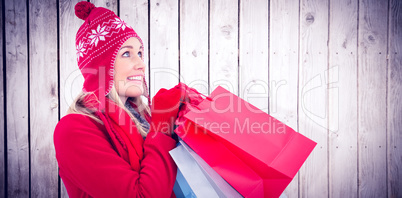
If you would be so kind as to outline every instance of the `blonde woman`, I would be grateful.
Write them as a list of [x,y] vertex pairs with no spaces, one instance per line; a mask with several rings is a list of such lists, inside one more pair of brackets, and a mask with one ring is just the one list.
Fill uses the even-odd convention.
[[171,137],[174,121],[177,115],[182,92],[180,88],[176,87],[169,90],[163,89],[158,92],[153,99],[152,110],[141,99],[142,94],[149,99],[147,88],[144,78],[145,68],[143,60],[143,44],[140,38],[133,29],[111,11],[107,9],[95,6],[88,2],[84,1],[78,3],[75,7],[75,12],[78,17],[84,20],[76,35],[77,59],[79,67],[85,80],[82,92],[71,106],[67,115],[60,120],[54,132],[54,142],[59,168],[59,173],[65,185],[70,198],[79,197],[174,197],[173,189],[177,169],[174,162],[168,152],[176,146],[176,140]]

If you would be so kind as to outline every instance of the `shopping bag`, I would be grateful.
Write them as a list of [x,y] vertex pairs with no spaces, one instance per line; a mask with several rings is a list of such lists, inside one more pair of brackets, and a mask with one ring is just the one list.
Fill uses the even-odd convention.
[[220,197],[225,197],[238,198],[243,197],[232,187],[215,171],[197,154],[183,141],[181,139],[180,142],[183,147],[191,156],[196,162],[198,166],[217,193]]
[[286,187],[291,181],[315,146],[317,144],[291,128],[221,87],[217,87],[210,95],[211,100],[204,100],[184,115],[186,119],[175,131],[198,155],[224,179],[242,195],[246,197],[279,197]]
[[241,197],[241,195],[236,191],[224,180],[195,153],[192,149],[187,146],[184,142],[180,141],[179,145],[174,149],[169,152],[176,163],[178,167],[178,172],[175,186],[174,190],[177,197]]
[[195,198],[196,196],[192,190],[191,189],[188,183],[181,172],[179,168],[177,171],[177,174],[173,190],[177,198]]

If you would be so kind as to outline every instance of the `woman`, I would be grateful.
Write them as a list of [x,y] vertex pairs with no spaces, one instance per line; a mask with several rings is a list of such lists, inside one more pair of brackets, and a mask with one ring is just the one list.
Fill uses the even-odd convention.
[[[144,78],[145,66],[143,60],[143,43],[135,31],[111,11],[100,7],[96,8],[93,4],[85,1],[78,3],[75,7],[75,12],[78,17],[84,20],[76,35],[77,61],[85,80],[82,92],[71,106],[67,115],[60,120],[54,132],[54,141],[59,168],[59,173],[71,198],[78,197],[169,197],[174,196],[173,189],[177,169],[174,162],[168,152],[175,147],[176,142],[171,136],[173,128],[173,123],[178,113],[179,102],[182,97],[182,89],[178,86],[169,90],[163,89],[158,92],[153,99],[152,110],[141,101],[141,94],[149,98]],[[149,115],[152,114],[152,122]]]

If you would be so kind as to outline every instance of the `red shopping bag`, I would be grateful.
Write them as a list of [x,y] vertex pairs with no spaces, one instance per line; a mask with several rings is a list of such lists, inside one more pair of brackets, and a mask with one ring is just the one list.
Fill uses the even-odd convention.
[[187,144],[219,174],[242,195],[246,197],[279,197],[284,190],[293,178],[315,146],[316,143],[267,114],[221,87],[217,87],[210,95],[211,100],[204,100],[184,115],[185,120],[175,131]]

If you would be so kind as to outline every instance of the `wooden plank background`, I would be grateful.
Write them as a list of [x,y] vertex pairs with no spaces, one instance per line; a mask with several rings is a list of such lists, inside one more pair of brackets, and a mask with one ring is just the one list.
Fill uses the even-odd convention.
[[351,194],[347,192],[357,192],[358,187],[357,178],[358,174],[357,141],[357,92],[358,94],[357,85],[357,36],[358,1],[351,2],[347,0],[330,1],[330,21],[329,32],[330,36],[329,45],[329,68],[331,68],[328,73],[329,109],[329,140],[328,144],[329,152],[329,185],[331,197],[358,197],[357,193]]
[[299,110],[298,114],[299,124],[299,132],[316,141],[317,145],[305,163],[300,172],[299,187],[299,195],[303,197],[328,196],[328,184],[329,180],[328,175],[328,116],[327,112],[328,90],[326,84],[326,75],[328,71],[328,27],[329,23],[328,18],[328,1],[318,0],[305,0],[300,3],[300,13],[299,56],[299,96]]
[[[6,105],[5,110],[6,117],[5,138],[6,151],[5,160],[7,164],[5,168],[5,183],[6,188],[4,192],[11,197],[28,197],[30,193],[30,151],[29,136],[30,132],[29,123],[29,96],[28,49],[28,13],[26,0],[4,1],[5,25],[4,33],[5,51],[3,57],[5,60],[5,101]],[[52,130],[48,128],[48,133]]]
[[[59,118],[58,98],[58,74],[58,56],[58,52],[57,39],[58,35],[57,26],[57,0],[50,0],[45,3],[33,3],[37,1],[30,2],[29,7],[29,82],[29,95],[30,157],[30,197],[56,197],[59,193],[53,189],[58,188],[58,177],[55,175],[58,173],[57,162],[54,161],[55,152],[52,144],[53,138],[53,133],[48,129],[55,128]],[[43,28],[45,23],[47,28]]]
[[402,131],[401,133],[402,124],[401,120],[402,116],[402,112],[401,108],[402,102],[402,46],[402,1],[398,0],[391,0],[389,7],[389,25],[388,48],[388,62],[387,85],[387,133],[388,137],[387,142],[387,177],[388,186],[387,193],[395,197],[402,196],[402,168],[402,159],[401,161],[402,151],[401,147],[402,143]]
[[[387,190],[386,171],[387,165],[386,144],[387,128],[386,101],[387,89],[386,85],[387,77],[387,42],[388,4],[380,1],[370,0],[360,0],[359,24],[358,39],[359,46],[358,53],[358,132],[359,166],[358,166],[360,186],[359,191],[359,195],[366,197],[370,196],[377,197],[386,194]],[[377,108],[372,108],[374,103]]]
[[[208,94],[218,85],[225,87],[318,143],[316,148],[281,197],[402,197],[402,1],[398,0],[138,0],[90,0],[97,6],[106,7],[114,11],[137,31],[145,45],[145,61],[148,66],[147,77],[151,94],[155,94],[161,87],[170,88],[180,81],[194,87],[204,94]],[[74,6],[80,0],[18,0],[10,1],[0,0],[1,31],[0,70],[0,141],[3,145],[0,149],[0,197],[69,197],[58,175],[58,170],[52,138],[55,125],[66,112],[73,99],[81,90],[83,79],[76,64],[75,35],[82,21],[74,15]]]
[[[0,108],[0,113],[3,117],[3,119],[0,119],[0,142],[5,142],[5,138],[4,140],[5,135],[4,131],[5,121],[4,117],[5,113],[4,109],[4,94],[5,96],[4,89],[4,66],[3,61],[1,61],[0,64],[0,76],[1,74],[0,81],[0,106],[3,108]],[[0,195],[4,195],[5,193],[5,167],[6,165],[4,159],[6,146],[0,148]],[[2,20],[0,22],[1,29],[0,44],[2,46],[0,52],[0,56],[1,60],[5,60],[4,59],[3,50],[4,37],[3,39],[4,25],[3,27],[4,21]],[[3,20],[3,16],[4,11],[3,10],[3,0],[0,0],[0,17],[1,15]]]

